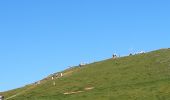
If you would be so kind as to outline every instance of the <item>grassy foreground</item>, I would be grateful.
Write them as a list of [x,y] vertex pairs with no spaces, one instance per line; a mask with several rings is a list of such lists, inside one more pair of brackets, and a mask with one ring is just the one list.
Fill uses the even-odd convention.
[[[82,67],[77,67],[63,71],[63,77],[58,78],[54,80],[51,79],[51,77],[48,77],[42,81],[40,85],[30,85],[20,88],[2,93],[8,100],[170,100],[170,49],[163,49],[147,53],[130,56],[115,59],[111,59],[86,65]],[[55,86],[52,84],[55,80]]]

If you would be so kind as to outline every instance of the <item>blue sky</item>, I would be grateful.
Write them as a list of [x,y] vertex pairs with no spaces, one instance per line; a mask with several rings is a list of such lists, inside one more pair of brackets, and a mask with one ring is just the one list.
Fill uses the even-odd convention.
[[125,55],[133,51],[138,51],[142,50],[147,51],[163,48],[170,47],[170,0],[1,0],[0,3],[0,70],[1,68],[0,77],[0,91],[3,91],[19,87],[43,78],[48,75],[54,72],[60,71],[67,68],[68,66],[77,65],[81,62],[90,62],[102,60],[111,57],[114,52],[121,55]]

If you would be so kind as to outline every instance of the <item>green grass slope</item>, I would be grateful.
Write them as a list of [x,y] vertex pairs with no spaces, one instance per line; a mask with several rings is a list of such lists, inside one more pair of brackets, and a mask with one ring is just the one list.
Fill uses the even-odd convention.
[[[31,85],[21,88],[3,93],[8,100],[170,100],[170,49],[163,49],[147,53],[130,56],[115,59],[111,59],[86,65],[82,67],[77,67],[63,71],[63,77],[53,80],[51,80],[51,77],[47,77],[46,79],[42,80],[42,83],[38,85]],[[56,85],[54,87],[53,83],[55,81]]]

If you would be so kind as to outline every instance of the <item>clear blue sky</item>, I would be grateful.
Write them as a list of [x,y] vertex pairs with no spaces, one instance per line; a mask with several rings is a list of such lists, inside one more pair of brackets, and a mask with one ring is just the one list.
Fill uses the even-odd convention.
[[54,72],[60,71],[72,65],[77,65],[81,62],[90,62],[102,60],[110,57],[114,53],[122,55],[128,54],[132,51],[138,51],[143,50],[148,51],[166,47],[170,47],[170,0],[1,0],[0,3],[0,91],[3,91],[19,87],[43,78],[48,75]]

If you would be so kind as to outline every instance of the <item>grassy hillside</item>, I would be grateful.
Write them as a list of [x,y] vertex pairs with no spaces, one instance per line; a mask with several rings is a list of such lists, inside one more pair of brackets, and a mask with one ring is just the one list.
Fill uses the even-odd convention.
[[[77,67],[63,71],[63,77],[60,77],[54,80],[52,80],[50,76],[43,80],[42,80],[41,84],[37,85],[29,85],[25,87],[3,93],[8,100],[170,100],[170,49],[163,49],[147,53],[114,59],[110,59],[103,61],[94,63],[81,67]],[[55,80],[55,86],[52,84]]]

